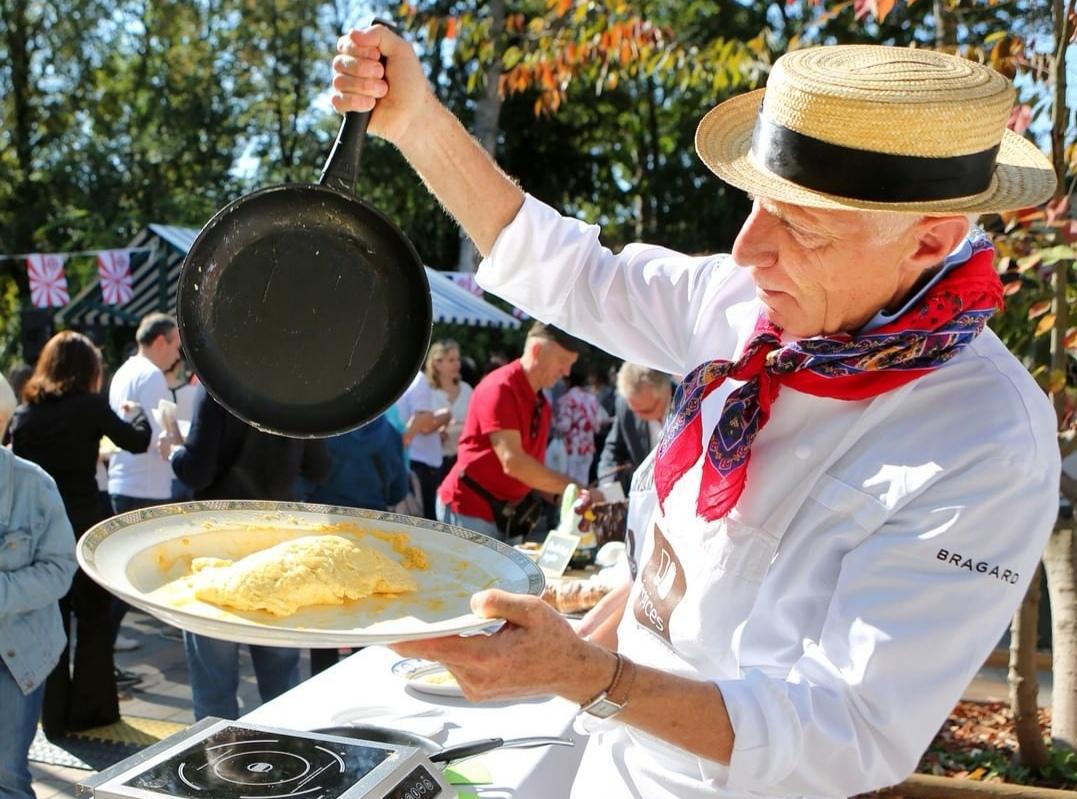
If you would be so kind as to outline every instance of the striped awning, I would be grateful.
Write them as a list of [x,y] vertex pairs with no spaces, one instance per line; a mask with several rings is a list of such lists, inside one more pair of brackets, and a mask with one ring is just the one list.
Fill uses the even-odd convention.
[[[145,256],[133,256],[132,271],[133,298],[119,307],[104,303],[98,280],[94,280],[55,315],[58,324],[69,327],[101,325],[134,326],[145,315],[154,311],[176,312],[176,286],[183,259],[198,233],[198,229],[157,224],[151,224],[127,246],[151,248]],[[462,288],[436,270],[427,266],[435,322],[502,328],[517,328],[521,324],[518,319]]]

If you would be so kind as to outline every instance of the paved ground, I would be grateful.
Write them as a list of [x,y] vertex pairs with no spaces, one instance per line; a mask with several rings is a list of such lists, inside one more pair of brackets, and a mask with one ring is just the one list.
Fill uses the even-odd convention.
[[[119,667],[142,675],[141,684],[121,695],[121,712],[126,716],[140,717],[185,724],[194,722],[183,647],[177,631],[151,617],[132,611],[126,618],[122,634],[139,642],[139,648],[129,652],[117,653],[116,660]],[[31,762],[36,799],[74,799],[76,782],[93,772]],[[984,668],[966,692],[966,698],[982,700],[993,699],[1007,701],[1006,670]],[[246,712],[256,707],[259,701],[253,674],[246,648],[241,647],[240,712]],[[1042,705],[1050,704],[1050,673],[1041,674],[1040,701]],[[306,677],[309,673],[309,662],[305,652],[300,672]]]

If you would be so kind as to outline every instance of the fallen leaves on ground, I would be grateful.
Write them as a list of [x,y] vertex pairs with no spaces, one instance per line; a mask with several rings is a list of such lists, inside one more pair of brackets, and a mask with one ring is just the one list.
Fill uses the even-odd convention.
[[[957,704],[922,758],[917,771],[923,774],[985,782],[1002,782],[1060,789],[1077,789],[1077,759],[1072,752],[1054,751],[1048,768],[1038,775],[1018,764],[1016,757],[1018,748],[1011,710],[1006,703],[962,701]],[[1049,708],[1040,708],[1038,712],[1039,726],[1046,740],[1050,737],[1051,712]],[[893,794],[888,794],[888,799],[897,799]]]
[[[1015,761],[1018,746],[1010,708],[1006,703],[961,701],[957,704],[922,758],[918,771],[935,775],[985,781],[1020,781],[1007,778],[1025,775]],[[1037,714],[1044,737],[1049,737],[1050,725],[1050,710],[1042,707]],[[1047,785],[1047,783],[1033,779],[1025,784]],[[1053,783],[1050,787],[1063,787]]]

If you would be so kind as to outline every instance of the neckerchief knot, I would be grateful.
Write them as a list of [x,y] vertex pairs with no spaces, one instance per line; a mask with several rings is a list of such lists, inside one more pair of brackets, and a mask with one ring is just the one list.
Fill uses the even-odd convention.
[[870,332],[821,336],[781,344],[782,331],[760,312],[752,336],[738,360],[714,360],[702,363],[686,375],[675,395],[674,411],[658,445],[654,475],[659,504],[662,508],[674,484],[694,465],[702,453],[702,402],[729,378],[744,382],[727,396],[720,417],[707,442],[696,511],[701,518],[709,521],[723,517],[733,508],[744,490],[752,443],[769,419],[772,406],[783,386],[812,395],[850,401],[862,400],[883,394],[937,369],[970,344],[982,331],[989,318],[1002,306],[1002,286],[994,267],[994,248],[983,234],[972,238],[972,253],[968,260],[953,267],[901,316]]

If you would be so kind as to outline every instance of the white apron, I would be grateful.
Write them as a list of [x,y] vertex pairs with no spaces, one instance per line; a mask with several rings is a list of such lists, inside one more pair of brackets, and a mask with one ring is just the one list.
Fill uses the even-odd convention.
[[[759,524],[748,524],[736,508],[725,518],[707,523],[695,515],[695,498],[700,482],[701,462],[697,462],[675,485],[661,512],[653,483],[654,451],[636,471],[630,491],[628,516],[629,540],[634,540],[637,574],[618,633],[618,650],[636,663],[691,679],[712,681],[740,678],[738,656],[740,635],[785,532],[811,492],[815,479],[781,474],[781,469],[759,469],[781,479],[781,501],[774,501]],[[591,737],[571,794],[574,799],[590,799],[595,796],[658,799],[705,799],[762,796],[723,789],[728,767],[702,758],[615,719],[603,720],[581,713],[576,725]],[[900,389],[869,402],[827,434],[834,447],[811,471],[817,476],[835,464],[880,417],[888,415],[906,392]],[[712,395],[717,412],[731,386]],[[704,429],[713,429],[714,417],[704,417]]]

